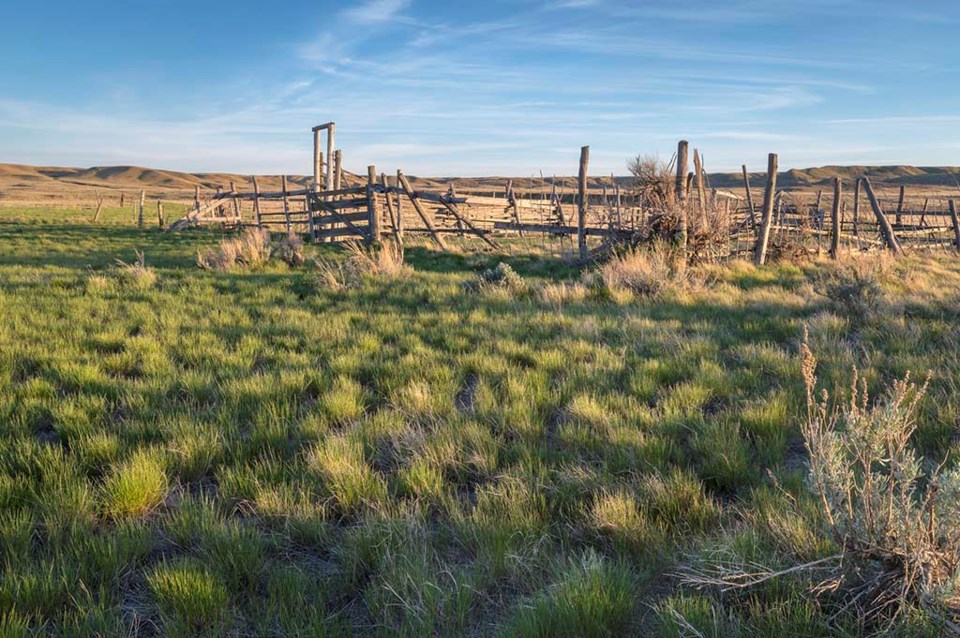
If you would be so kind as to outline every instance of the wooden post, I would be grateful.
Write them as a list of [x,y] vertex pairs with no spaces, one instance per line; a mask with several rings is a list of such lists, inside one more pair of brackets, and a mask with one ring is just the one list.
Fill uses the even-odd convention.
[[778,156],[771,152],[768,156],[767,182],[765,190],[760,229],[755,250],[755,263],[760,266],[765,263],[774,209],[774,202],[776,194],[776,189],[778,165]]
[[256,176],[252,176],[252,182],[254,190],[254,211],[258,229],[262,229],[262,222],[260,200],[260,190]]
[[416,196],[407,179],[400,169],[397,174],[399,184],[403,189],[405,193],[410,200],[415,210],[423,222],[430,233],[433,240],[441,249],[446,250],[448,249],[446,244],[442,237],[438,234],[433,224],[430,220]]
[[921,217],[919,223],[920,228],[925,227],[925,218],[928,210],[929,198],[925,198],[923,204]]
[[581,150],[578,179],[578,243],[580,260],[584,263],[587,259],[588,255],[586,239],[586,219],[588,207],[588,200],[587,179],[589,164],[589,158],[590,146],[583,146]]
[[950,215],[955,237],[954,246],[957,251],[960,251],[960,217],[959,219],[954,199],[950,199],[948,203]]
[[706,222],[706,203],[705,188],[703,176],[703,171],[701,159],[698,150],[694,149],[693,157],[694,165],[694,176],[697,192],[701,231],[705,230]]
[[687,199],[687,184],[688,160],[688,142],[682,139],[678,144],[677,158],[676,163],[676,183],[675,188],[677,201],[682,203]]
[[143,228],[144,220],[145,195],[145,191],[141,190],[140,195],[139,206],[137,220],[137,228]]
[[859,226],[860,206],[861,178],[857,177],[855,180],[853,216],[853,232],[854,236],[859,237]]
[[381,173],[380,178],[380,182],[384,190],[387,213],[390,220],[392,230],[395,236],[397,234],[397,223],[393,203],[387,191],[389,187],[386,175],[385,173]]
[[831,238],[830,257],[834,260],[838,259],[839,255],[840,235],[841,226],[840,219],[840,215],[842,192],[842,181],[838,176],[834,181],[834,197],[832,206],[831,219],[832,224],[831,233]]
[[369,224],[370,242],[377,243],[381,242],[380,214],[375,189],[377,178],[376,167],[371,164],[368,168],[367,198]]
[[902,252],[894,231],[882,209],[880,204],[867,177],[863,177],[863,184],[872,208],[880,227],[881,232],[889,249],[898,257]]
[[281,176],[282,198],[283,213],[287,232],[291,233],[291,221],[289,208],[287,180],[287,175]]
[[335,188],[334,175],[334,158],[335,136],[335,124],[331,121],[327,127],[327,134],[326,177],[325,181],[326,189],[330,190]]
[[751,188],[750,186],[749,177],[746,165],[742,165],[742,171],[746,196],[747,205],[749,212],[751,227],[756,229],[757,225]]
[[333,190],[340,190],[342,186],[342,151],[338,149],[334,153],[334,175]]
[[900,226],[902,223],[902,214],[904,206],[905,196],[905,186],[901,185],[899,189],[899,193],[898,202],[895,219],[896,226]]
[[120,198],[120,203],[119,205],[121,209],[125,207],[125,193],[121,191]]
[[233,205],[234,213],[238,226],[242,228],[242,211],[240,202],[238,198],[236,186],[234,181],[230,181],[229,185],[231,193],[230,193]]
[[397,176],[397,183],[396,202],[397,224],[397,235],[402,243],[403,235],[403,216],[402,199],[399,191],[401,187],[400,182],[400,172],[398,169]]
[[97,200],[97,204],[94,217],[93,218],[94,223],[98,221],[104,202],[104,197],[100,196],[99,191],[95,191],[96,198]]
[[322,129],[318,127],[313,129],[314,140],[313,151],[313,189],[315,193],[321,191],[322,167],[321,134]]
[[679,211],[677,234],[680,245],[685,248],[688,240],[687,217],[688,165],[688,142],[682,139],[678,144],[677,156],[676,175],[676,183],[675,188]]
[[163,205],[162,200],[158,199],[157,202],[158,228],[162,230],[164,227],[164,218]]

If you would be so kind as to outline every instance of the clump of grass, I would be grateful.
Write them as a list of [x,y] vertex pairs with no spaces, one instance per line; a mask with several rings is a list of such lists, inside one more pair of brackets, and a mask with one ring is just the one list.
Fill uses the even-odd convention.
[[226,621],[229,601],[226,587],[205,567],[193,560],[181,560],[173,562],[161,562],[147,577],[147,583],[156,602],[166,632],[170,635],[216,635]]
[[299,235],[291,231],[280,240],[272,250],[272,257],[279,259],[291,267],[299,267],[305,262],[305,258],[303,250],[303,241]]
[[137,452],[129,459],[113,469],[104,481],[103,490],[104,508],[106,513],[116,518],[122,518],[143,515],[150,512],[162,503],[167,493],[168,482],[163,464],[156,454],[141,450]]
[[309,465],[321,473],[326,480],[326,486],[343,516],[352,516],[359,513],[363,507],[376,507],[384,501],[387,494],[387,487],[385,482],[367,463],[364,457],[362,442],[344,437],[335,437],[328,440],[312,453],[308,461]]
[[615,547],[628,552],[647,552],[657,547],[663,540],[662,528],[652,524],[641,507],[635,494],[625,489],[604,490],[595,497],[590,512],[590,516],[598,533],[602,536],[610,539]]
[[601,281],[607,290],[616,297],[626,293],[651,298],[658,298],[669,292],[684,292],[695,288],[701,283],[695,272],[688,267],[684,252],[672,244],[664,241],[654,241],[647,245],[637,247],[615,256],[601,266],[599,273]]
[[616,636],[625,634],[634,608],[635,594],[629,571],[622,566],[605,561],[596,554],[588,552],[581,560],[573,563],[564,570],[559,581],[550,590],[534,599],[530,605],[521,608],[514,621],[509,635],[529,637],[586,636]]
[[347,242],[344,247],[348,257],[344,260],[328,258],[315,259],[316,273],[315,281],[319,287],[339,291],[359,286],[367,276],[385,279],[395,279],[408,276],[413,270],[405,261],[403,247],[390,241],[377,247],[366,248],[355,242]]
[[537,297],[541,303],[557,307],[571,303],[580,303],[586,300],[590,294],[589,288],[582,283],[578,282],[547,283],[537,289]]
[[468,291],[477,292],[488,290],[499,290],[514,294],[522,293],[528,291],[528,284],[510,265],[501,261],[496,267],[487,269],[480,273],[477,279],[466,283],[465,287]]
[[207,270],[229,270],[235,268],[255,269],[263,266],[269,261],[271,253],[269,232],[261,229],[253,228],[247,228],[240,236],[223,240],[217,249],[198,252],[197,257],[197,263],[200,268]]
[[93,273],[88,275],[84,283],[87,294],[94,295],[102,294],[108,292],[114,288],[114,282],[110,278],[102,274],[97,273]]
[[142,291],[148,290],[154,287],[157,281],[157,275],[154,269],[145,264],[145,257],[142,251],[135,251],[136,258],[133,262],[129,263],[116,259],[116,277],[118,282],[122,287]]
[[828,270],[815,284],[815,290],[826,298],[835,311],[847,318],[857,327],[869,322],[878,316],[882,308],[884,299],[883,278],[889,265],[884,256],[876,258],[849,256],[834,269]]

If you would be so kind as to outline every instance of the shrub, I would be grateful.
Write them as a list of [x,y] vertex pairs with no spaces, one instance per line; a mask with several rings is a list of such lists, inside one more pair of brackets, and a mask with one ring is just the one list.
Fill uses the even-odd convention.
[[465,286],[466,290],[477,292],[490,289],[500,289],[512,293],[520,293],[527,290],[527,283],[509,264],[501,262],[496,267],[484,270],[475,281],[468,282]]
[[559,306],[569,303],[577,303],[582,302],[589,297],[590,291],[587,286],[582,283],[576,282],[571,283],[559,283],[545,284],[537,290],[537,296],[541,302],[548,305]]
[[157,276],[154,270],[145,264],[145,257],[143,251],[135,251],[136,259],[133,263],[127,263],[121,260],[116,260],[117,270],[116,274],[118,282],[123,286],[142,291],[153,288],[157,280]]
[[274,248],[271,255],[279,259],[291,267],[297,267],[303,264],[305,260],[303,252],[303,241],[299,235],[291,231],[281,239],[279,243]]
[[861,325],[867,323],[877,315],[881,308],[884,295],[881,279],[886,269],[883,258],[877,261],[861,257],[850,256],[835,269],[831,269],[815,283],[815,290],[826,298],[834,309],[847,318],[855,325]]
[[668,291],[680,292],[694,288],[698,283],[696,276],[688,267],[683,252],[669,243],[657,240],[647,246],[635,248],[614,257],[600,267],[600,277],[605,287],[613,294],[627,292],[645,297],[658,298]]
[[227,270],[237,267],[252,269],[261,267],[267,263],[271,254],[270,245],[270,235],[267,231],[255,228],[248,228],[238,237],[223,240],[217,249],[213,249],[205,252],[198,252],[197,263],[200,268],[210,270]]

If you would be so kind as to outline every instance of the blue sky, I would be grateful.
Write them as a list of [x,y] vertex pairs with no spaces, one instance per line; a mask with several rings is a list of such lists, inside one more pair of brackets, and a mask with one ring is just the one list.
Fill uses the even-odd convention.
[[817,0],[640,1],[636,0],[490,0],[470,3],[427,0],[364,0],[357,2],[250,1],[3,0],[0,9],[0,162],[79,166],[129,164],[191,171],[310,172],[311,125],[335,119],[347,169],[360,172],[369,164],[424,175],[544,175],[575,173],[579,146],[592,145],[592,173],[623,173],[627,156],[653,151],[668,159],[681,136],[703,151],[707,170],[735,170],[744,162],[761,171],[768,152],[779,152],[782,168],[835,164],[960,165],[960,6],[949,1]]

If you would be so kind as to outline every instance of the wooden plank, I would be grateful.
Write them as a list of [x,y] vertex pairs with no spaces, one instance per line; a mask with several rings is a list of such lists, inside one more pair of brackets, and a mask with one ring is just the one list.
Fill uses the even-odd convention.
[[[340,222],[348,221],[353,222],[364,222],[368,220],[368,214],[366,211],[346,214],[338,212],[336,215],[327,215],[315,217],[315,223],[319,226],[324,226]],[[329,206],[333,202],[325,202],[325,206]]]
[[[392,230],[396,232],[398,226],[393,204],[389,193],[387,193],[385,199],[386,207]],[[380,178],[381,183],[385,190],[388,188],[387,178],[385,173],[381,173]]]
[[[325,212],[326,212],[337,221],[343,223],[356,234],[366,237],[370,234],[363,229],[355,225],[351,220],[346,218],[346,216],[330,206],[330,203],[322,200],[318,200],[319,208]],[[307,217],[312,222],[314,218],[312,214]],[[315,230],[316,228],[316,224],[311,224]]]
[[[500,230],[511,230],[515,231],[524,230],[528,232],[561,235],[572,235],[578,233],[578,227],[576,226],[541,224],[520,224],[508,221],[495,221],[493,224],[495,229]],[[615,236],[629,236],[631,231],[594,227],[584,227],[584,233],[588,236],[598,236],[602,237]]]
[[442,250],[447,250],[447,245],[441,236],[437,234],[435,227],[426,214],[418,200],[416,193],[411,188],[406,176],[399,169],[397,174],[399,185],[404,191],[414,207],[415,210],[420,217],[426,227],[430,232],[432,238]]
[[291,225],[289,205],[287,190],[287,179],[286,175],[281,176],[283,214],[285,219],[286,228],[288,232],[291,230]]
[[831,236],[830,257],[834,260],[838,259],[839,253],[841,227],[840,214],[842,191],[842,181],[838,176],[834,181],[834,195],[831,214]]
[[880,226],[880,229],[887,246],[895,255],[901,255],[902,251],[892,226],[884,213],[880,204],[876,197],[871,184],[867,177],[863,177],[863,185],[874,213]]
[[764,265],[766,258],[774,209],[774,202],[776,195],[776,189],[778,165],[778,158],[777,154],[769,153],[768,158],[767,181],[765,191],[761,223],[756,245],[754,258],[757,265]]
[[578,178],[578,219],[577,228],[579,255],[581,261],[586,262],[588,255],[585,229],[586,227],[586,218],[588,206],[587,197],[588,197],[587,186],[590,146],[583,146],[581,149]]
[[317,235],[318,240],[333,240],[345,237],[353,237],[366,238],[366,234],[359,232],[351,227],[341,227],[337,228],[331,228],[318,232]]

